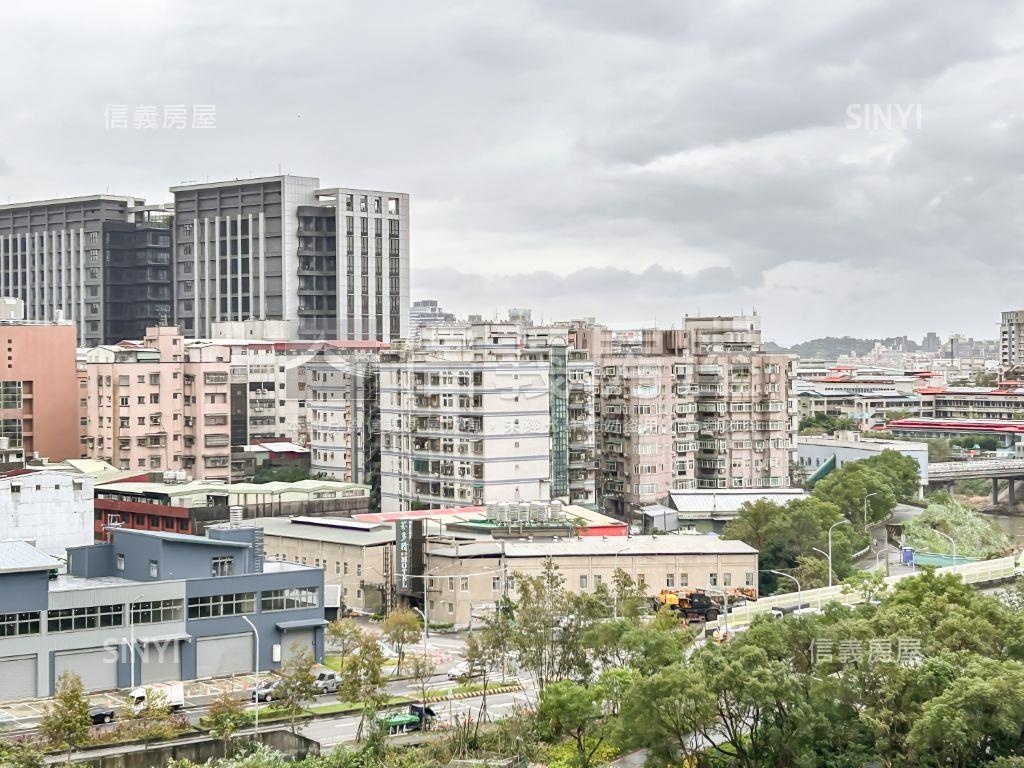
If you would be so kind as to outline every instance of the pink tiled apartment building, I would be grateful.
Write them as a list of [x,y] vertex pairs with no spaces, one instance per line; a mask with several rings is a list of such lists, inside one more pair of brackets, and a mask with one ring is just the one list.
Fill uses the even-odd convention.
[[84,450],[89,457],[104,460],[122,469],[157,472],[175,470],[197,479],[231,478],[230,347],[216,344],[189,345],[176,327],[152,327],[143,341],[95,347],[85,353]]

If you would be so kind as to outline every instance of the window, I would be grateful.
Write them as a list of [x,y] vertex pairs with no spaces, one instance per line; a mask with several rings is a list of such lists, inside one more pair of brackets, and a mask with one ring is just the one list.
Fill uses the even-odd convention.
[[588,576],[585,574],[581,574],[579,577],[579,590],[584,591],[588,589]]
[[500,591],[500,576],[492,576],[492,591]]
[[319,606],[319,590],[315,587],[296,588],[266,591],[262,593],[260,606],[260,610],[265,612],[306,608]]
[[646,586],[645,574],[638,572],[636,582],[637,586],[644,587]]
[[116,556],[116,569],[119,571],[125,571],[125,555],[119,552]]
[[674,580],[674,574],[666,574],[666,588],[674,588],[675,585]]
[[22,635],[34,635],[40,633],[40,611],[4,614],[0,614],[0,637],[6,637]]
[[183,616],[184,601],[180,599],[170,599],[159,601],[142,601],[132,604],[132,624],[145,624],[169,622],[182,620]]
[[718,586],[718,576],[716,572],[712,572],[709,576],[709,580],[708,582],[710,586]]
[[194,619],[241,615],[254,613],[255,608],[255,593],[238,593],[188,598],[188,619]]
[[679,573],[679,587],[686,587],[689,585],[688,578],[688,573]]
[[745,586],[754,586],[754,572],[745,572]]
[[448,577],[447,582],[448,582],[447,587],[448,591],[455,591],[455,581],[454,577]]
[[158,578],[159,574],[159,565],[158,561],[150,559],[149,562],[149,576],[152,578]]
[[215,577],[220,576],[227,576],[234,575],[235,571],[234,560],[233,556],[218,556],[211,559],[211,575]]
[[727,572],[723,574],[723,586],[727,587],[732,585],[732,572]]
[[603,583],[603,578],[601,574],[595,574],[594,577],[594,581],[595,587],[599,586]]
[[47,611],[47,631],[51,633],[122,626],[124,618],[124,605],[118,604],[51,610]]
[[0,383],[0,409],[21,409],[23,401],[23,385],[21,381],[5,381]]
[[335,565],[335,572],[336,576],[341,574],[341,562],[336,560]]
[[460,591],[464,592],[468,592],[470,588],[469,585],[469,577],[465,576],[460,577]]

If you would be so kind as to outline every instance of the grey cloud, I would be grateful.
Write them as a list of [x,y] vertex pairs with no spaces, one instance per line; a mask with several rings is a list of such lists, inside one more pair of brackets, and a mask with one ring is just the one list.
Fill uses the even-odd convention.
[[[129,17],[115,4],[54,3],[42,11],[12,6],[5,21],[10,58],[23,68],[2,78],[0,92],[9,108],[0,130],[7,166],[0,165],[0,198],[24,199],[109,190],[165,201],[168,186],[189,179],[226,178],[283,171],[319,175],[325,182],[401,189],[412,193],[414,286],[419,297],[436,296],[465,313],[525,304],[553,318],[569,310],[635,323],[681,316],[687,304],[718,312],[760,306],[769,336],[859,333],[875,323],[878,335],[943,328],[990,336],[1001,303],[1017,304],[1024,156],[1022,9],[1008,1],[915,0],[895,4],[878,0],[688,3],[675,0],[555,0],[494,5],[480,1],[428,5],[322,1],[293,5],[181,0],[141,5]],[[103,105],[116,101],[131,104],[215,103],[219,122],[215,132],[113,132],[103,129]],[[848,104],[922,104],[921,130],[847,131]],[[67,77],[85,61],[91,74],[68,90]],[[877,307],[869,314],[845,308],[843,300]],[[972,308],[950,318],[952,305]],[[997,275],[991,289],[978,276]]]

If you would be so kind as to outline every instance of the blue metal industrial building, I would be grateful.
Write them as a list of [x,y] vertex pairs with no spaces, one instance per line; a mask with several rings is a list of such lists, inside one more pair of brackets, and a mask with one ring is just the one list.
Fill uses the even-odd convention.
[[71,670],[81,677],[88,691],[107,690],[141,684],[255,672],[257,659],[253,628],[259,633],[259,671],[277,668],[292,655],[305,651],[323,660],[323,570],[287,562],[263,560],[263,530],[236,522],[209,528],[206,537],[112,528],[109,542],[68,549],[67,572],[55,575],[61,563],[22,541],[0,541],[0,699],[9,700],[51,695],[60,674]]

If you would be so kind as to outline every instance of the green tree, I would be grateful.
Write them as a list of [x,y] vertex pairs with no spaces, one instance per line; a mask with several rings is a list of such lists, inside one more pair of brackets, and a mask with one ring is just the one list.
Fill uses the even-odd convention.
[[314,660],[309,652],[304,651],[290,656],[279,671],[279,684],[274,690],[274,697],[270,707],[287,713],[292,734],[296,733],[296,719],[308,703],[314,701],[319,692],[315,684],[316,678],[313,670]]
[[414,643],[420,638],[422,625],[419,618],[411,609],[401,608],[390,613],[382,624],[382,635],[397,654],[395,675],[400,674],[405,657],[406,647],[410,644]]
[[70,765],[72,752],[89,738],[92,724],[89,709],[90,705],[85,695],[81,678],[73,672],[65,672],[59,677],[54,699],[46,709],[39,725],[40,733],[50,745],[66,750],[68,766]]
[[177,732],[177,725],[171,711],[167,697],[161,689],[147,688],[145,700],[141,708],[136,711],[129,711],[127,716],[131,719],[133,735],[147,743],[164,740],[172,737]]
[[954,682],[936,697],[925,703],[907,738],[907,744],[916,766],[977,766],[996,758],[1019,756],[1024,743],[1022,728],[1024,721],[1024,666],[1019,662],[976,659],[968,663]]
[[247,724],[248,718],[245,706],[242,700],[231,695],[228,691],[225,691],[211,703],[207,714],[203,720],[204,725],[208,728],[210,734],[221,740],[225,759],[229,756],[231,743],[235,733]]
[[386,679],[384,672],[384,655],[377,640],[373,635],[364,632],[343,670],[338,693],[338,700],[362,704],[361,714],[357,732],[357,740],[361,740],[366,722],[372,719],[387,700]]
[[880,474],[892,489],[897,499],[902,501],[914,498],[918,495],[920,487],[920,469],[916,459],[895,450],[887,449],[876,455],[856,463],[862,468],[870,469]]
[[935,463],[948,461],[951,457],[952,453],[951,443],[948,439],[938,438],[934,438],[925,440],[928,447],[928,454],[929,462]]
[[411,654],[409,658],[408,672],[411,679],[419,687],[420,699],[421,703],[426,704],[429,685],[431,680],[436,673],[437,667],[430,657],[422,654]]
[[23,739],[0,739],[0,764],[6,768],[43,768],[46,764],[44,755],[41,749],[31,741]]
[[696,735],[700,732],[710,730],[715,722],[717,713],[714,698],[698,670],[684,662],[676,662],[638,680],[624,695],[621,710],[621,731],[620,742],[625,746],[644,747],[669,764],[679,764],[679,758],[692,755],[703,750],[704,746]]
[[736,518],[725,525],[722,538],[740,540],[761,551],[767,549],[768,537],[771,525],[785,513],[781,504],[765,499],[759,499],[752,502],[746,502],[740,505]]
[[542,693],[536,715],[537,727],[550,738],[570,737],[576,747],[576,765],[580,768],[590,768],[593,756],[605,742],[607,735],[603,730],[605,706],[604,689],[598,685],[587,686],[570,681],[557,681],[548,685]]
[[329,646],[332,650],[337,651],[342,666],[350,654],[358,645],[362,631],[357,622],[347,618],[340,618],[330,623],[327,627],[325,632]]
[[[852,521],[858,530],[863,530],[866,524],[884,519],[893,511],[897,502],[894,490],[884,475],[865,464],[866,460],[846,464],[818,482],[815,486],[813,495],[816,499],[834,504],[846,518]],[[864,519],[865,499],[867,506],[867,520]]]

